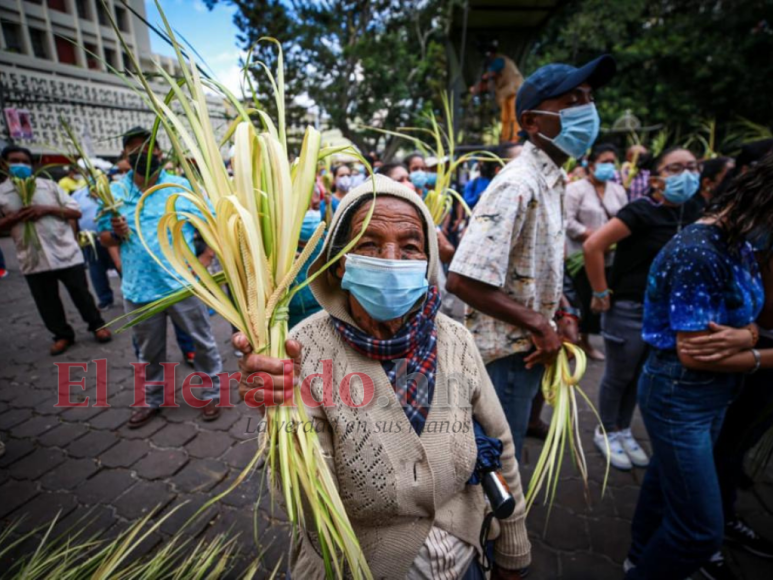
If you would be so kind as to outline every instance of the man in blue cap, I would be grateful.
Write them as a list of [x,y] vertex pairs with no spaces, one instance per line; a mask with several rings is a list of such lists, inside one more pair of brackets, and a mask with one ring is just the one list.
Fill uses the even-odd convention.
[[451,264],[447,288],[468,304],[467,321],[508,418],[519,460],[528,425],[532,401],[539,388],[546,364],[552,364],[564,340],[576,338],[576,317],[568,309],[561,309],[565,234],[563,211],[565,175],[561,168],[569,157],[579,158],[592,146],[598,134],[600,122],[593,100],[593,90],[605,84],[615,73],[615,61],[609,56],[603,56],[579,68],[564,64],[546,65],[527,78],[520,88],[516,99],[516,115],[524,136],[528,138],[521,155],[507,165],[494,179],[476,206],[467,231]]

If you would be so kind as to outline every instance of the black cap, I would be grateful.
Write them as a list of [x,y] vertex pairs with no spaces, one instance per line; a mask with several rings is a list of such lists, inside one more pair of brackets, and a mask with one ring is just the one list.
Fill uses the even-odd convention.
[[522,114],[527,111],[536,109],[543,101],[557,97],[586,82],[595,89],[604,85],[613,77],[616,70],[616,63],[612,55],[603,55],[579,68],[567,64],[557,63],[548,64],[538,69],[523,82],[517,94],[516,105],[517,120],[520,124]]
[[130,140],[135,138],[140,137],[147,140],[151,137],[151,132],[143,127],[137,126],[125,132],[122,138],[122,144],[124,148]]

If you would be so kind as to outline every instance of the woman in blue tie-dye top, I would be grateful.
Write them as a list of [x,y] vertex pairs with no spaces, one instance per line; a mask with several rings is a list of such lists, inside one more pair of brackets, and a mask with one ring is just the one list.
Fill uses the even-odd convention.
[[[768,308],[758,257],[767,265],[773,253],[773,239],[758,234],[773,230],[773,156],[768,158],[732,183],[712,204],[706,217],[683,231],[664,247],[651,267],[645,298],[643,338],[652,348],[639,382],[638,401],[651,440],[653,455],[642,488],[632,526],[632,545],[629,555],[627,579],[650,578],[682,580],[706,564],[719,549],[723,541],[724,523],[720,491],[712,449],[728,406],[737,393],[743,374],[773,367],[773,349],[755,350],[759,332],[754,321]],[[697,175],[687,170],[666,180],[666,192],[671,188],[673,195],[693,195],[697,189]],[[757,240],[754,249],[748,240]]]

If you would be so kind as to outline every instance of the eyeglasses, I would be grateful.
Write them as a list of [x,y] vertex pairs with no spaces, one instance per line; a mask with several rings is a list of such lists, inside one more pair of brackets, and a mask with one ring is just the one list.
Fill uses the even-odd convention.
[[675,175],[680,174],[685,171],[689,171],[694,172],[700,171],[701,165],[697,162],[679,163],[673,163],[666,166],[661,169],[659,173],[670,175]]

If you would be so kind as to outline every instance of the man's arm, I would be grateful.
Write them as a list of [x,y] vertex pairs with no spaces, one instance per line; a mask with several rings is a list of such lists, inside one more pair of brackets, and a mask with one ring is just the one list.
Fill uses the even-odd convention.
[[508,296],[502,289],[451,271],[445,288],[475,309],[489,316],[527,330],[532,334],[537,352],[527,357],[527,367],[537,363],[550,364],[556,356],[562,345],[561,340],[551,324],[543,315],[520,304]]
[[24,208],[18,211],[9,213],[0,217],[0,231],[4,231],[12,229],[16,224],[20,222],[25,220],[29,212],[28,208]]

